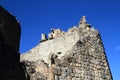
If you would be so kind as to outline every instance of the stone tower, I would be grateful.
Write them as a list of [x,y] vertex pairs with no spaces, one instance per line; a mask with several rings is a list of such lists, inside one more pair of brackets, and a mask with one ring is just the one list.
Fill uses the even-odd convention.
[[[106,56],[103,44],[100,36],[99,31],[93,28],[88,24],[87,24],[85,16],[83,16],[80,21],[78,26],[74,26],[73,28],[68,29],[68,31],[66,32],[62,31],[59,29],[52,29],[51,33],[49,33],[48,39],[41,40],[41,41],[38,45],[27,52],[23,54],[21,54],[21,62],[24,62],[26,66],[26,71],[30,77],[31,80],[38,80],[36,79],[45,80],[112,80],[112,78],[108,62]],[[29,71],[34,70],[34,72],[31,72]]]
[[0,7],[0,80],[25,80],[25,76],[24,71],[22,67],[23,66],[20,62],[19,46],[20,40],[20,36],[21,30],[20,25],[17,21],[15,17],[13,16],[1,6]]

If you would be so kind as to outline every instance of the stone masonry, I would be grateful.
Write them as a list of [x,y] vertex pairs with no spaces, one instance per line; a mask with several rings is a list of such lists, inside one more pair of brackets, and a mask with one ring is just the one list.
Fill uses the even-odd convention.
[[59,29],[51,29],[51,31],[48,35],[48,37],[47,38],[46,34],[42,34],[41,37],[40,43],[29,51],[23,54],[22,53],[20,58],[19,50],[20,36],[21,30],[19,22],[18,22],[14,16],[13,16],[1,6],[0,7],[0,80],[113,80],[112,77],[107,59],[102,41],[99,33],[100,32],[93,28],[92,29],[90,24],[87,24],[85,16],[82,17],[78,25],[79,26],[72,26],[74,27],[67,30],[69,31],[65,32]]
[[26,69],[25,73],[26,72],[28,80],[112,80],[112,77],[107,59],[102,41],[100,36],[99,31],[91,27],[91,25],[87,24],[85,16],[83,16],[80,21],[78,25],[79,26],[75,26],[72,28],[68,29],[68,31],[66,32],[62,31],[59,29],[53,29],[52,28],[51,33],[48,34],[48,38],[47,39],[46,34],[42,34],[40,43],[38,45],[27,52],[23,54],[21,54],[21,63],[22,61],[25,65]]

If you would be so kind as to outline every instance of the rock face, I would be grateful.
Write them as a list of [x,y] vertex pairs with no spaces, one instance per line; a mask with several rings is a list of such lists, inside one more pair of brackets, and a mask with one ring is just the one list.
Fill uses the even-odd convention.
[[25,80],[24,69],[23,71],[22,64],[19,60],[20,60],[19,48],[20,38],[20,31],[21,33],[20,25],[17,21],[15,17],[13,16],[0,6],[0,80]]
[[58,29],[52,29],[51,33],[48,34],[48,38],[43,36],[41,42],[35,47],[29,51],[23,54],[21,54],[21,62],[25,63],[26,70],[26,74],[28,75],[27,79],[32,80],[112,80],[112,76],[110,70],[105,53],[104,48],[99,32],[90,26],[86,21],[85,16],[83,16],[78,26],[74,26],[74,27],[69,29],[68,32],[64,32]]

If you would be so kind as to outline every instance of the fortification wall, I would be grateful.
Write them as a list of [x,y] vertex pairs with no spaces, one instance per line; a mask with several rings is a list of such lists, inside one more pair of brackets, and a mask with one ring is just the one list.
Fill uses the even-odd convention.
[[[39,79],[44,80],[112,80],[112,78],[107,60],[105,53],[104,48],[99,32],[93,28],[91,28],[89,24],[86,24],[86,21],[84,16],[78,27],[74,27],[70,29],[66,33],[58,29],[52,31],[54,32],[50,33],[48,39],[47,39],[45,34],[42,34],[42,39],[40,43],[37,46],[26,53],[21,55],[21,61],[23,60],[25,64],[28,64],[26,66],[28,70],[26,71],[29,73],[31,80],[35,80]],[[34,72],[30,72],[33,71],[34,69]]]
[[67,54],[67,52],[71,50],[72,46],[76,45],[75,44],[79,39],[79,34],[77,30],[71,33],[68,33],[64,35],[57,37],[56,37],[53,39],[52,39],[39,43],[37,46],[26,53],[20,56],[25,59],[23,60],[34,61],[35,61],[39,59],[43,59],[46,63],[48,63],[48,59],[50,58],[48,58],[50,54],[55,54],[60,56],[58,57],[60,60],[61,56],[62,56],[66,54]]

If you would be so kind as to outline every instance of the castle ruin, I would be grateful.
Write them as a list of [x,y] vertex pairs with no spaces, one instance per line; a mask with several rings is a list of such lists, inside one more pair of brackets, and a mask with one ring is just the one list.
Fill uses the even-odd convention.
[[102,41],[98,30],[94,29],[91,25],[87,23],[85,16],[83,16],[80,21],[78,25],[79,26],[74,26],[71,28],[66,32],[62,31],[59,29],[51,29],[51,31],[48,35],[48,39],[46,36],[46,34],[42,34],[41,37],[40,43],[36,46],[27,52],[23,54],[21,54],[21,62],[25,63],[26,67],[26,71],[29,76],[30,80],[112,80],[112,77],[107,59]]
[[48,38],[45,33],[41,35],[41,39],[39,44],[27,52],[23,54],[20,54],[19,51],[20,35],[21,31],[20,24],[16,19],[14,16],[13,16],[1,6],[0,7],[0,80],[113,80],[112,77],[107,59],[102,41],[98,30],[94,29],[91,25],[87,23],[85,16],[82,17],[78,25],[79,26],[74,26],[71,28],[66,32],[63,31],[59,29],[51,29],[51,31],[48,35]]

